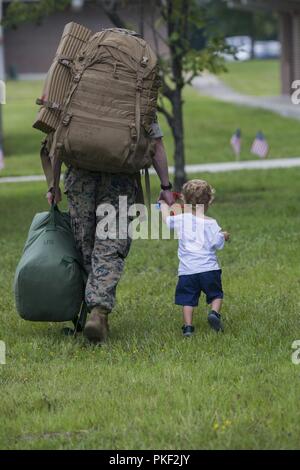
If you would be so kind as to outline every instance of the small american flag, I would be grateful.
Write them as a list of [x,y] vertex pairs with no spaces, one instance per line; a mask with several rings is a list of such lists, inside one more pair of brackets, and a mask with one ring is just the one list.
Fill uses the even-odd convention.
[[269,152],[269,145],[262,132],[258,132],[252,145],[251,149],[251,153],[257,155],[261,158],[266,158]]
[[240,156],[241,148],[241,130],[239,129],[238,128],[231,138],[230,142],[234,152],[237,158]]
[[4,157],[2,148],[0,146],[0,170],[4,168],[5,164],[4,163]]

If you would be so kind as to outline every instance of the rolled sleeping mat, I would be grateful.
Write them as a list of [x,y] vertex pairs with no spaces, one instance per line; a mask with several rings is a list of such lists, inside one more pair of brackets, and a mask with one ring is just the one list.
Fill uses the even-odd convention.
[[61,108],[63,104],[71,82],[71,74],[70,63],[82,47],[89,39],[93,35],[92,31],[85,27],[74,22],[69,22],[65,27],[53,62],[48,72],[45,80],[41,98],[37,99],[36,103],[41,106],[35,121],[33,127],[47,134],[57,129],[60,118]]

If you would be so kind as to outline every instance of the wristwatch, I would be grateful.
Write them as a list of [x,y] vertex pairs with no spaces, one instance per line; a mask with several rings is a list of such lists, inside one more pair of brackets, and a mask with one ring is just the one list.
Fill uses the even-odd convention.
[[169,184],[167,186],[161,185],[161,189],[164,191],[167,190],[171,190],[172,188],[173,187],[171,182],[169,182]]

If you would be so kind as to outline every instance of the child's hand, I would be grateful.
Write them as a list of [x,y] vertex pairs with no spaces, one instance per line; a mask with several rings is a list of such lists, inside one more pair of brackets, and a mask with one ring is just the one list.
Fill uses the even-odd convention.
[[225,240],[225,241],[229,241],[230,239],[230,233],[226,231],[221,232],[223,233]]
[[176,199],[173,192],[169,190],[164,190],[162,191],[161,191],[159,196],[159,200],[164,200],[168,206],[172,206],[175,203]]

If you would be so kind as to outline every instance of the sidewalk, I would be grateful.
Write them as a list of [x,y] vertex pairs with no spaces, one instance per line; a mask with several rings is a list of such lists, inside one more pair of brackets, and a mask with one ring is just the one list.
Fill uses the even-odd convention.
[[[300,157],[295,158],[290,158],[258,160],[226,162],[203,164],[186,165],[186,170],[187,174],[200,173],[216,173],[237,171],[242,170],[256,170],[285,168],[300,167]],[[42,175],[33,175],[31,176],[1,177],[0,178],[0,183],[19,183],[26,182],[45,181],[45,177]],[[174,174],[174,166],[169,167],[169,173]],[[155,173],[154,169],[150,169],[149,174],[154,175]]]
[[235,91],[224,83],[217,77],[206,73],[204,74],[194,79],[192,84],[195,89],[205,96],[209,96],[222,101],[235,104],[259,108],[271,111],[285,117],[288,117],[300,120],[300,105],[294,105],[291,101],[291,96],[272,96],[268,97],[243,95]]

